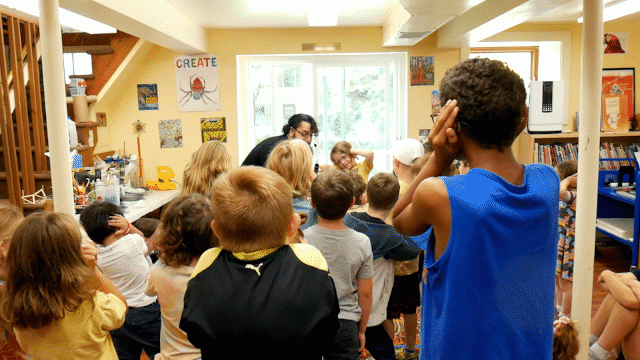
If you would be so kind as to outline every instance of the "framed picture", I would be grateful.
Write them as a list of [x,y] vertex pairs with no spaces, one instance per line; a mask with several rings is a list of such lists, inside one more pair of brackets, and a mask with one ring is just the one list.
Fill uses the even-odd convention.
[[612,68],[610,69],[603,69],[602,74],[602,131],[609,132],[624,132],[630,130],[631,122],[635,113],[635,68]]

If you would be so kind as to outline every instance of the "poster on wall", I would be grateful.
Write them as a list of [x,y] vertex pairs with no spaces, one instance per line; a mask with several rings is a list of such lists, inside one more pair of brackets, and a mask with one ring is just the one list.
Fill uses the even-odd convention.
[[614,32],[610,33],[604,33],[603,50],[604,54],[624,54],[628,52],[629,46],[629,32]]
[[410,59],[410,66],[411,86],[434,85],[434,56],[411,56]]
[[226,121],[225,117],[221,117],[217,118],[201,118],[201,125],[202,141],[203,143],[211,140],[226,143],[227,141]]
[[631,120],[635,113],[635,68],[616,68],[614,69],[603,69],[602,74],[602,131],[629,131]]
[[138,84],[137,87],[139,110],[159,110],[158,99],[157,84]]
[[436,115],[440,113],[441,109],[441,104],[439,90],[433,90],[432,93],[431,105],[432,107],[432,115]]
[[177,119],[173,120],[161,120],[159,123],[159,132],[160,146],[162,149],[175,148],[179,148],[183,147],[183,140],[182,135],[181,120]]
[[196,56],[180,55],[174,57],[174,62],[176,78],[176,89],[178,112],[189,112],[220,111],[220,105],[219,81],[216,55],[197,55]]

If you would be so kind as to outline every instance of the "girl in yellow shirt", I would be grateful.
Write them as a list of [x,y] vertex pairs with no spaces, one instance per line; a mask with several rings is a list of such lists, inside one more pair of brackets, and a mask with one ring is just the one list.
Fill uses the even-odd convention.
[[57,213],[33,213],[20,224],[11,238],[8,249],[2,248],[6,273],[6,288],[0,300],[0,315],[12,328],[21,347],[32,359],[118,359],[109,332],[122,326],[127,311],[126,300],[113,284],[96,266],[97,251],[93,243],[83,241],[78,223],[68,215]]

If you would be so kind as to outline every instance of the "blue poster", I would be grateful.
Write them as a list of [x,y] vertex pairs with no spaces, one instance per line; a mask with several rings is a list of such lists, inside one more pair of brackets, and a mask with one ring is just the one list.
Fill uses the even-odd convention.
[[158,101],[157,84],[138,84],[137,87],[139,110],[159,110]]

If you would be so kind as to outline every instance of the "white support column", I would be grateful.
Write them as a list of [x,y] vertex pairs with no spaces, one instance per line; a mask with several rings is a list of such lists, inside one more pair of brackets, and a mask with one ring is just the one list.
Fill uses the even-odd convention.
[[599,166],[600,117],[601,109],[601,81],[603,54],[602,48],[603,30],[603,0],[583,0],[584,18],[582,33],[580,112],[578,176],[575,252],[571,319],[577,320],[577,329],[579,334],[580,348],[578,359],[588,359],[591,312],[594,263],[595,227],[597,204],[597,186]]
[[46,111],[48,140],[52,178],[52,186],[54,197],[54,207],[55,211],[73,216],[75,212],[72,185],[69,141],[67,115],[67,111],[63,65],[63,54],[60,23],[59,18],[59,0],[39,0],[40,19],[39,23],[42,52],[42,60],[43,82]]
[[469,34],[466,34],[464,38],[464,39],[461,40],[460,57],[460,62],[470,59],[470,45]]

